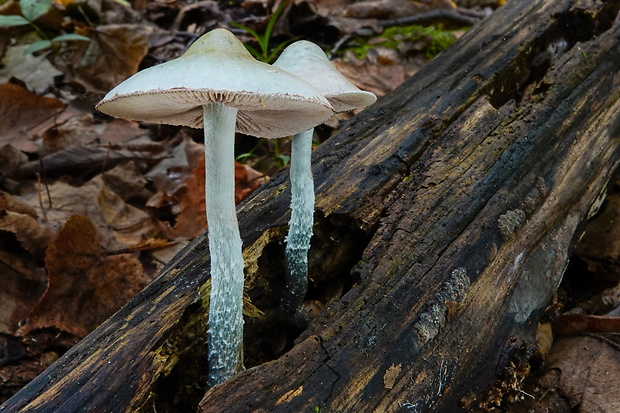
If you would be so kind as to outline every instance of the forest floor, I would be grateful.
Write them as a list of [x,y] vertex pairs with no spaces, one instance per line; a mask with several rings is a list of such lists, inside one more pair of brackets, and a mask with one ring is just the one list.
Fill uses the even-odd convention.
[[[176,58],[199,36],[217,27],[226,27],[258,52],[258,57],[270,64],[277,55],[269,56],[296,39],[312,40],[324,49],[336,67],[362,89],[382,97],[397,87],[471,26],[492,13],[503,1],[397,0],[294,0],[283,2],[264,0],[227,1],[145,0],[59,0],[51,1],[7,0],[0,3],[0,205],[0,402],[4,402],[142,289],[178,251],[207,228],[204,207],[204,151],[202,131],[189,128],[147,124],[109,117],[95,110],[95,104],[113,87],[139,70]],[[539,332],[540,365],[508,370],[481,410],[521,412],[618,411],[620,396],[620,265],[620,182],[613,184],[576,248],[562,285]],[[238,134],[236,141],[236,199],[238,203],[289,161],[290,139],[266,140]],[[314,139],[317,145],[330,137],[353,113],[338,115],[316,130]]]

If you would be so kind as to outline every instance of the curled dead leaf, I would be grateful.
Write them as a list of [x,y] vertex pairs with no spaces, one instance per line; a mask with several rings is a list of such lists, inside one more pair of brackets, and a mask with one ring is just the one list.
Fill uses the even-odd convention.
[[592,337],[566,337],[557,341],[547,357],[545,365],[548,371],[558,370],[561,374],[556,385],[562,394],[568,398],[572,409],[582,412],[615,412],[620,411],[620,357],[618,357],[618,350],[606,342]]
[[83,216],[73,215],[66,222],[48,249],[45,261],[48,274],[48,287],[43,297],[30,314],[27,324],[21,329],[21,334],[26,334],[38,328],[55,327],[80,337],[84,336],[111,315],[144,287],[148,281],[140,263],[133,255],[127,254],[112,256],[106,256],[100,249],[97,231],[89,219]]
[[563,336],[580,334],[585,333],[620,333],[620,317],[608,316],[590,315],[583,313],[578,313],[574,314],[565,314],[561,316],[553,322],[553,332],[557,335]]
[[55,98],[41,97],[16,84],[6,83],[0,85],[0,145],[10,144],[16,148],[25,151],[34,151],[38,149],[31,139],[39,134],[34,132],[35,128],[43,126],[43,131],[54,125],[56,116],[64,109],[65,104]]
[[41,223],[31,216],[10,211],[4,209],[0,209],[0,230],[13,233],[23,248],[27,251],[31,253],[37,258],[42,259],[46,250],[52,239],[54,234],[48,227]]
[[[15,252],[6,249],[0,250],[0,266],[2,270],[0,274],[0,313],[0,333],[13,335],[17,332],[20,322],[26,319],[28,315],[44,293],[47,281],[45,271],[29,256],[21,251]],[[0,348],[0,362],[2,359],[2,352]]]
[[21,214],[29,215],[33,218],[37,219],[37,214],[35,210],[27,204],[19,199],[6,192],[0,191],[0,209],[4,209]]
[[[193,238],[199,235],[207,226],[205,208],[205,165],[204,156],[202,156],[193,171],[193,175],[185,181],[185,185],[173,195],[179,200],[180,212],[177,217],[174,229],[178,236],[182,237]],[[263,181],[263,175],[256,171],[235,161],[235,203],[238,204],[250,195]]]
[[148,51],[150,36],[153,30],[149,26],[138,24],[113,24],[99,26],[93,33],[92,41],[85,44],[82,53],[75,56],[74,63],[77,72],[81,79],[100,90],[109,90],[125,79],[137,72],[140,63]]

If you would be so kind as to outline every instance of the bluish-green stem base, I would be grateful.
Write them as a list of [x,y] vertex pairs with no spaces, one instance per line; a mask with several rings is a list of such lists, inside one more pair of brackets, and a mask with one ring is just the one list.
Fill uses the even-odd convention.
[[208,226],[208,237],[211,262],[211,293],[210,297],[208,350],[210,371],[207,385],[212,386],[234,377],[243,367],[243,329],[242,306],[244,278],[244,264],[242,254],[242,245],[235,208],[234,151],[234,143],[237,109],[215,103],[203,106],[205,143],[206,187],[206,207]]
[[311,164],[312,137],[314,129],[293,136],[292,144],[290,174],[292,198],[291,205],[291,218],[289,222],[289,231],[286,241],[285,255],[287,264],[286,285],[281,304],[283,310],[288,313],[293,313],[298,309],[306,294],[308,286],[308,254],[312,232],[315,198]]

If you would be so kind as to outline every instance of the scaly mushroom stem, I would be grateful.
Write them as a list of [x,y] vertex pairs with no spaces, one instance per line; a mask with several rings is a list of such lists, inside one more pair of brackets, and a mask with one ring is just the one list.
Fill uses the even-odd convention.
[[283,310],[289,313],[294,313],[301,303],[307,292],[308,280],[308,254],[312,232],[315,196],[311,166],[311,149],[314,128],[309,130],[295,135],[292,141],[291,162],[290,172],[292,197],[291,208],[291,216],[285,251],[287,266],[286,285],[281,304]]
[[243,359],[243,328],[242,305],[244,278],[244,263],[242,255],[242,245],[235,208],[234,151],[234,138],[237,109],[218,103],[203,105],[205,146],[206,184],[206,208],[208,224],[208,237],[211,262],[211,289],[209,316],[209,363],[210,371],[208,384],[213,386],[235,376],[242,367]]

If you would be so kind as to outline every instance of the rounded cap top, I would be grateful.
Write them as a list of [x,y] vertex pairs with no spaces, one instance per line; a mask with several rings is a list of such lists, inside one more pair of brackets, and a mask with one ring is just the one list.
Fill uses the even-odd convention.
[[239,40],[226,29],[215,29],[199,38],[182,56],[171,61],[140,71],[111,90],[97,106],[98,110],[112,116],[147,122],[187,126],[198,128],[203,126],[203,105],[211,103],[221,103],[238,109],[236,130],[253,136],[273,138],[291,135],[310,129],[326,120],[333,115],[333,108],[323,95],[307,82],[285,71],[255,60]]
[[376,101],[376,97],[373,93],[361,90],[352,83],[333,66],[321,48],[312,42],[302,40],[293,43],[287,47],[273,65],[283,69],[303,79],[311,84],[327,98],[337,112],[343,112],[370,105]]

